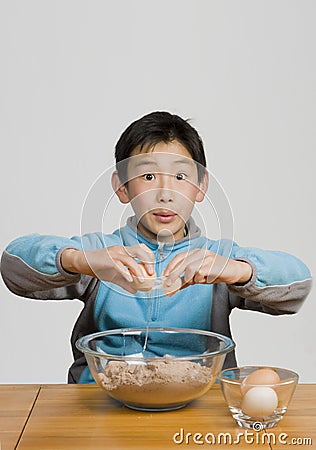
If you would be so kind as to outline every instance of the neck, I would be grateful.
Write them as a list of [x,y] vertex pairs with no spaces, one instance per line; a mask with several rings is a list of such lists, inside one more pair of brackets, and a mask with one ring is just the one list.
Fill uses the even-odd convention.
[[163,233],[155,234],[146,229],[141,223],[137,223],[137,231],[144,236],[144,237],[157,242],[157,243],[161,242],[162,243],[172,244],[176,241],[183,239],[187,234],[187,230],[186,226],[178,232],[176,238],[171,232],[169,233]]

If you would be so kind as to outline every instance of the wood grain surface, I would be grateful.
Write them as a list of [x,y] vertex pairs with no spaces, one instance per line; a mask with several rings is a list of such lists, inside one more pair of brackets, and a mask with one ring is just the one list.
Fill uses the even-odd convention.
[[36,397],[40,389],[40,386],[28,385],[0,385],[0,446],[1,450],[14,450],[29,416],[36,399]]
[[[299,444],[300,448],[316,448],[316,385],[299,385],[293,398],[287,413],[279,425],[265,433],[248,430],[247,443],[245,439],[246,431],[236,425],[228,410],[218,386],[213,386],[209,392],[183,409],[167,412],[141,412],[128,409],[110,398],[98,386],[84,385],[45,385],[36,387],[19,386],[13,391],[14,387],[0,389],[0,399],[2,407],[1,420],[4,415],[3,401],[11,399],[11,417],[20,421],[10,423],[9,419],[0,427],[6,437],[1,450],[77,450],[84,449],[90,450],[109,449],[114,450],[141,449],[214,448],[230,447],[255,449],[260,448],[274,449],[285,448],[289,445],[293,446],[293,439],[310,439],[311,443]],[[207,444],[207,438],[211,440],[213,435],[216,439],[216,444]],[[21,402],[14,403],[14,398],[20,398]],[[15,438],[17,446],[11,446]],[[34,404],[30,414],[32,400]],[[226,437],[219,433],[226,433]]]

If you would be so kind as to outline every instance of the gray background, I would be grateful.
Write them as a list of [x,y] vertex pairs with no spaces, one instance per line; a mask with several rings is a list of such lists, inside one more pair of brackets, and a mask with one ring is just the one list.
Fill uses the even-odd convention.
[[[153,110],[168,110],[190,118],[204,140],[209,167],[221,183],[230,201],[234,216],[235,240],[241,245],[288,251],[303,259],[315,273],[315,219],[314,204],[315,184],[316,100],[315,75],[316,4],[313,0],[281,1],[78,1],[10,1],[0,2],[0,98],[1,202],[0,243],[1,251],[14,237],[33,232],[70,236],[80,233],[80,216],[83,203],[89,189],[101,172],[113,164],[113,148],[121,132],[131,121]],[[73,324],[82,307],[79,301],[45,302],[20,299],[9,292],[1,281],[0,324],[1,352],[0,382],[65,382],[67,369],[71,361],[69,338]],[[240,364],[267,364],[287,367],[298,371],[303,382],[316,382],[315,330],[314,332],[315,295],[313,291],[298,315],[274,317],[249,312],[233,311],[232,326]],[[110,231],[118,226],[116,217],[109,216],[106,220]]]

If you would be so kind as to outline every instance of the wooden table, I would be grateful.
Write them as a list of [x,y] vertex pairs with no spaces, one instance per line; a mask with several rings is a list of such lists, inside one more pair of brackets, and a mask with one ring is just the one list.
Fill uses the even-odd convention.
[[2,385],[0,387],[0,450],[14,449],[26,424],[39,392],[39,386],[29,385],[16,385],[12,386]]
[[[0,385],[0,430],[1,450],[91,450],[106,449],[117,450],[134,449],[140,450],[147,449],[206,448],[236,447],[240,449],[250,448],[284,449],[296,439],[300,448],[316,448],[316,385],[298,385],[286,416],[279,425],[268,431],[270,436],[248,430],[246,439],[246,430],[237,426],[231,417],[217,384],[205,395],[181,410],[156,413],[133,411],[121,405],[110,398],[99,388],[93,385]],[[207,443],[211,438],[215,436],[216,444]],[[219,433],[228,433],[225,444],[224,436],[219,437]]]

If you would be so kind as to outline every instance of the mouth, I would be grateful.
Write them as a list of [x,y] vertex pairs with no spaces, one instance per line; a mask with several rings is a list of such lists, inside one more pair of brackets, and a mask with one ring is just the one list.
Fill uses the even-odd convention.
[[159,210],[154,212],[153,211],[153,216],[154,216],[156,220],[162,223],[168,223],[172,221],[173,221],[176,216],[176,214],[171,211],[165,210]]

